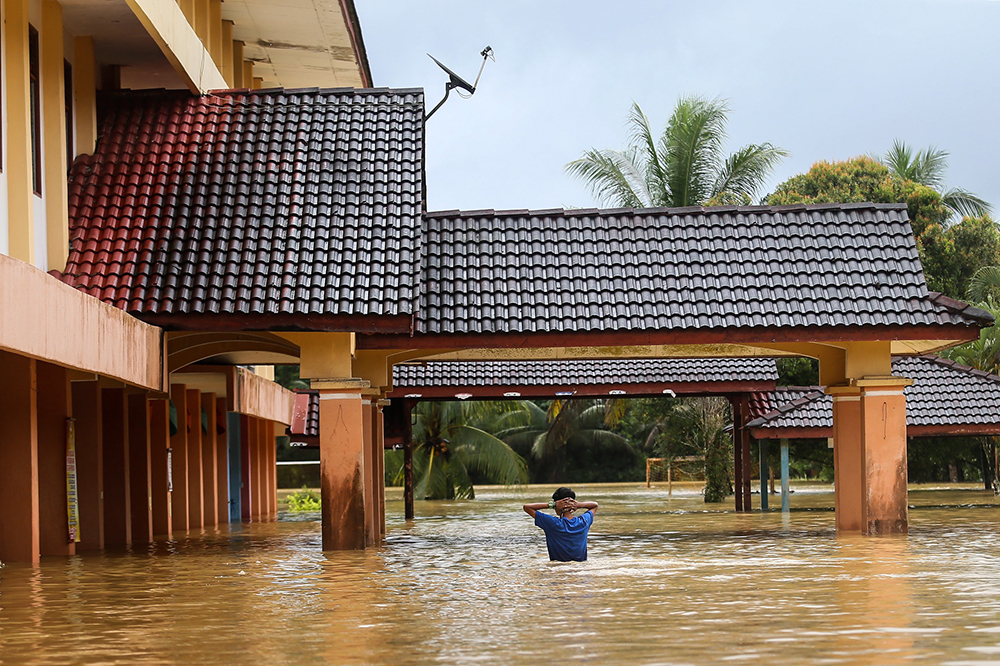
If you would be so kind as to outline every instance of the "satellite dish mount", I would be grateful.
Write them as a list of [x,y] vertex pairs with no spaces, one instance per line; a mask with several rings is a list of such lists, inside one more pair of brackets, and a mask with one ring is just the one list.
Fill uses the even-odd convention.
[[[464,98],[471,97],[475,92],[486,63],[487,59],[491,59],[495,60],[492,48],[488,46],[479,54],[484,58],[474,84],[470,84],[465,80],[442,63],[428,53],[428,55],[443,71],[449,75],[449,80],[445,85],[445,94],[441,101],[425,116],[425,121],[429,119],[447,100],[452,89],[457,88],[461,90],[457,93]],[[463,90],[468,94],[463,94]]]

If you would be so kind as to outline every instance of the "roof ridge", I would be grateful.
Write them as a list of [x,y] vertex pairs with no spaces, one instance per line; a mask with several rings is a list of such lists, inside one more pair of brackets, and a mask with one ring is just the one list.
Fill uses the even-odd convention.
[[941,292],[929,291],[928,295],[933,302],[949,311],[980,321],[991,323],[995,322],[995,317],[988,311],[977,307],[966,302],[947,296]]
[[907,357],[897,357],[902,360],[907,358],[914,359],[924,359],[946,368],[988,379],[994,383],[1000,384],[1000,376],[994,374],[950,359],[931,354],[926,354]]
[[836,210],[906,210],[906,204],[860,202],[862,203],[840,203],[796,204],[776,206],[762,205],[736,205],[638,208],[619,207],[613,208],[564,208],[560,207],[545,209],[494,209],[490,208],[466,210],[456,209],[424,212],[424,218],[525,216],[572,217],[584,215],[624,215],[628,214],[640,216],[651,215],[687,215],[728,212],[749,213]]

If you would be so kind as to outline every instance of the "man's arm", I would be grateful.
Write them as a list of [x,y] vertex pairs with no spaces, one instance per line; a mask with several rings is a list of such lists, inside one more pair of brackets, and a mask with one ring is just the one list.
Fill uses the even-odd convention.
[[534,519],[536,511],[548,508],[549,504],[546,502],[541,503],[523,504],[523,510]]

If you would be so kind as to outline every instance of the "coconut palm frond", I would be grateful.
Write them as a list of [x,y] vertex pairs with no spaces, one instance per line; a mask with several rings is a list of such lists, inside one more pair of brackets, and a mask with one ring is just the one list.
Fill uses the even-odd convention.
[[440,455],[432,449],[427,449],[426,455],[414,456],[415,474],[417,480],[414,487],[414,496],[423,499],[445,499],[449,497],[447,476],[445,470],[445,461],[440,459]]
[[967,300],[975,302],[985,302],[990,295],[1000,295],[1000,266],[984,266],[977,270],[970,279],[967,291]]
[[632,450],[630,445],[627,439],[616,433],[601,429],[581,429],[574,433],[569,442],[570,446],[579,446],[583,445],[609,447],[609,448],[623,450]]
[[556,448],[550,444],[548,431],[543,431],[535,436],[531,451],[532,456],[537,459],[540,459],[552,454]]
[[725,160],[713,187],[712,197],[724,199],[728,203],[751,203],[780,161],[789,155],[788,151],[775,147],[769,143],[759,144],[750,144],[739,149]]
[[452,457],[447,464],[445,470],[448,479],[454,490],[454,499],[475,499],[474,487],[468,470],[462,461],[457,457]]
[[630,143],[638,155],[642,155],[642,162],[645,166],[643,178],[647,195],[648,205],[654,205],[669,198],[667,173],[661,156],[658,151],[657,141],[654,136],[647,117],[637,103],[633,102],[630,112],[628,122],[630,129]]
[[597,199],[605,204],[627,207],[645,207],[642,190],[637,190],[634,183],[625,172],[635,170],[635,164],[630,164],[626,155],[617,151],[592,149],[585,152],[582,157],[567,164],[566,171],[571,175],[584,181]]
[[666,170],[669,175],[668,188],[671,194],[670,206],[698,205],[711,197],[713,184],[722,162],[722,145],[726,136],[725,129],[728,110],[726,102],[722,100],[708,100],[697,96],[680,99],[669,120],[661,142],[661,153],[665,156]]
[[941,193],[942,197],[942,203],[947,207],[960,216],[977,217],[983,217],[992,213],[992,206],[983,199],[965,189],[964,188],[951,188]]
[[527,468],[523,459],[505,443],[494,436],[482,430],[468,426],[461,426],[459,430],[463,446],[455,449],[455,456],[466,468],[481,472],[495,482],[507,485],[519,485],[527,482]]
[[619,424],[628,412],[630,404],[628,400],[618,398],[606,400],[604,407],[604,425],[608,427],[614,427]]

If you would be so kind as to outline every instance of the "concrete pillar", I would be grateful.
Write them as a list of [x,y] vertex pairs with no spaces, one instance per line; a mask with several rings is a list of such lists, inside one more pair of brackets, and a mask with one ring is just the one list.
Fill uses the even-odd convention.
[[0,385],[0,562],[38,562],[40,555],[38,476],[37,389],[36,361],[0,350],[0,376],[4,377]]
[[188,465],[187,485],[188,489],[188,520],[190,529],[202,528],[204,524],[204,495],[202,469],[201,391],[196,389],[187,389],[185,393],[185,417],[182,421],[187,429]]
[[865,534],[905,534],[908,530],[906,435],[906,410],[902,384],[881,384],[876,380],[864,380],[861,396],[862,438],[866,469],[866,492],[864,496]]
[[386,536],[385,513],[385,486],[384,435],[383,404],[388,401],[378,400],[375,404],[374,416],[375,420],[374,430],[375,434],[376,472],[376,480],[377,500],[375,509],[378,516],[379,532],[380,540]]
[[97,76],[94,41],[92,36],[77,36],[74,40],[74,51],[75,55],[73,64],[74,84],[73,90],[75,126],[74,134],[76,155],[94,153],[97,135],[96,102]]
[[79,507],[79,527],[80,541],[77,545],[78,552],[104,549],[103,444],[102,419],[102,392],[97,380],[72,382],[72,399],[75,428]]
[[125,547],[131,543],[131,522],[128,433],[128,418],[125,389],[119,388],[104,388],[102,398],[102,430],[104,439],[103,456],[105,542],[106,547]]
[[169,536],[171,532],[171,495],[168,484],[170,475],[168,450],[170,446],[169,421],[169,401],[164,399],[149,400],[150,456],[152,524],[154,536]]
[[[217,464],[216,395],[212,393],[201,393],[201,413],[198,420],[199,430],[202,434],[202,468],[204,499],[204,525],[209,526],[218,526],[218,496],[217,483],[218,475]],[[207,423],[206,429],[202,431],[202,423]],[[203,413],[205,421],[201,420]]]
[[75,555],[75,542],[69,541],[69,530],[67,492],[67,420],[71,413],[68,381],[65,368],[42,362],[36,362],[37,404],[39,515],[40,555]]
[[225,524],[230,522],[229,504],[229,465],[228,436],[227,401],[225,397],[217,397],[215,408],[217,430],[215,435],[216,449],[216,511],[219,524]]
[[733,428],[732,433],[734,461],[734,483],[735,511],[740,512],[744,511],[743,478],[744,469],[743,460],[742,437],[742,421],[741,404],[738,398],[731,398],[731,403],[733,418]]
[[40,39],[40,55],[42,95],[42,120],[44,163],[44,183],[47,232],[47,269],[63,271],[68,254],[69,234],[66,178],[67,170],[67,145],[65,99],[63,6],[55,0],[43,0]]
[[741,459],[743,467],[742,477],[743,487],[743,511],[748,512],[752,511],[752,462],[750,430],[745,426],[749,421],[749,406],[748,395],[740,395],[740,431]]
[[880,534],[906,533],[908,529],[907,502],[906,425],[904,388],[910,380],[891,377],[857,379],[856,386],[828,389],[834,396],[834,445],[836,509],[838,532],[857,532],[871,535]]
[[267,421],[268,434],[266,452],[266,475],[265,502],[268,516],[275,520],[277,514],[276,497],[276,452],[278,425],[275,421]]
[[365,472],[364,477],[365,536],[365,546],[374,546],[378,541],[378,521],[375,508],[375,476],[376,468],[374,452],[374,408],[371,396],[362,396],[362,406],[363,468]]
[[319,397],[322,515],[322,541],[324,550],[360,550],[365,548],[365,524],[364,414],[360,393],[345,393],[335,389],[320,389]]
[[836,528],[840,532],[862,532],[865,524],[862,500],[865,486],[862,442],[861,434],[860,391],[857,387],[846,387],[842,389],[830,389],[833,394],[833,420]]
[[127,397],[128,416],[130,511],[132,543],[141,544],[152,542],[153,532],[152,509],[151,456],[151,438],[147,398],[145,393],[130,393]]
[[4,30],[5,118],[4,146],[5,158],[3,166],[7,182],[8,230],[8,255],[34,265],[36,259],[34,220],[34,206],[35,200],[33,178],[29,51],[29,0],[4,0]]
[[241,482],[240,493],[241,500],[240,521],[249,523],[252,519],[252,481],[251,452],[256,446],[257,433],[251,416],[240,415],[240,438],[241,464],[239,469]]
[[231,523],[239,523],[242,519],[242,488],[243,484],[242,463],[242,439],[244,430],[241,415],[235,412],[227,412],[227,419],[228,426],[226,436],[228,451],[229,493],[229,519]]
[[170,443],[171,519],[173,530],[183,532],[189,531],[188,460],[188,448],[187,444],[188,434],[186,411],[186,386],[182,384],[173,384],[171,388],[171,400],[176,414],[176,433],[171,436]]
[[255,446],[251,456],[253,467],[253,497],[252,502],[254,519],[261,520],[266,514],[263,504],[264,490],[264,452],[266,445],[266,420],[259,418],[254,418],[256,434]]

